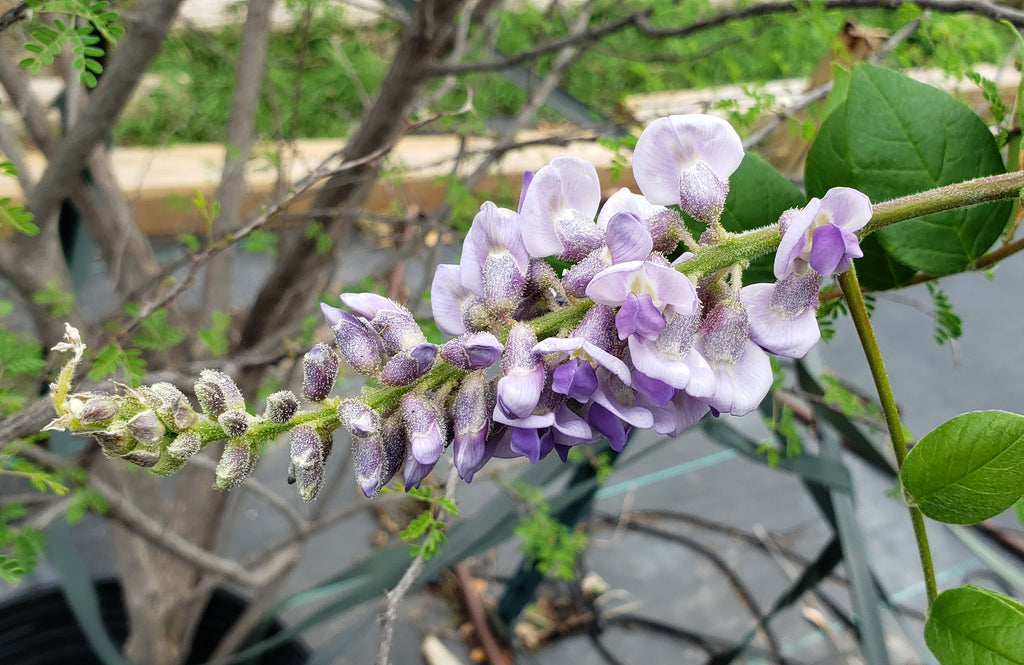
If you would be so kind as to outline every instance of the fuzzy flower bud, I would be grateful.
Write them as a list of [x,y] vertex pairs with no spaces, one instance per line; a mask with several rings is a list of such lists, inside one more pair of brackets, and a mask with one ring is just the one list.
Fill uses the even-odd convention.
[[318,343],[307,352],[303,359],[303,382],[302,389],[303,395],[308,401],[319,402],[327,398],[332,390],[337,376],[339,363],[337,356],[326,343]]
[[410,349],[399,353],[392,358],[383,369],[380,380],[387,385],[394,386],[403,386],[411,384],[423,376],[432,368],[438,349],[436,345],[427,342],[423,342]]
[[102,423],[111,419],[117,414],[118,410],[117,402],[111,398],[106,396],[98,396],[90,398],[85,402],[81,412],[78,417],[79,421],[82,425],[92,425]]
[[381,479],[384,473],[385,458],[384,457],[383,438],[380,433],[364,436],[352,436],[352,459],[357,483],[365,496],[369,498],[376,495],[384,483]]
[[533,353],[533,348],[537,343],[536,333],[526,324],[516,324],[509,332],[502,361],[503,376],[497,384],[497,406],[507,418],[523,418],[531,414],[538,402],[545,380],[545,374],[542,360]]
[[158,446],[161,442],[166,432],[165,428],[154,411],[150,409],[148,409],[137,414],[128,421],[127,425],[129,430],[136,439],[144,446],[150,448]]
[[166,455],[174,459],[187,460],[202,450],[202,441],[198,433],[194,431],[187,431],[180,434],[166,447],[165,451]]
[[190,458],[201,450],[202,444],[199,434],[194,431],[187,431],[178,435],[166,448],[158,463],[151,469],[154,474],[165,476],[173,474],[181,468]]
[[341,402],[338,407],[338,416],[343,425],[355,436],[364,436],[377,433],[381,427],[380,415],[363,402],[356,399],[349,399]]
[[241,484],[251,472],[255,463],[255,454],[250,444],[242,438],[228,439],[215,471],[216,478],[214,488],[220,490],[230,490]]
[[93,432],[93,436],[101,448],[105,456],[109,458],[122,456],[131,452],[137,445],[134,437],[123,421],[114,421],[106,429]]
[[286,390],[273,393],[267,397],[264,417],[273,422],[279,424],[284,424],[290,421],[298,409],[298,403],[296,395],[292,391]]
[[486,441],[491,422],[494,399],[492,388],[481,370],[465,377],[459,389],[454,408],[454,424],[453,451],[454,463],[460,475],[466,482],[470,482],[473,476],[483,465],[486,460]]
[[435,401],[423,395],[410,392],[403,396],[401,406],[405,429],[412,457],[421,464],[427,465],[435,463],[440,457],[447,441],[447,433],[441,408]]
[[304,501],[311,501],[315,499],[324,484],[324,453],[323,438],[313,427],[306,425],[299,425],[292,430],[290,454],[290,470],[298,485],[299,491]]
[[364,321],[343,310],[321,303],[321,311],[334,333],[337,346],[342,355],[351,367],[361,374],[373,376],[378,373],[383,350],[380,338]]
[[197,416],[187,397],[173,384],[162,382],[143,389],[150,406],[154,409],[161,420],[178,432],[189,428],[196,422]]
[[228,436],[233,438],[242,436],[248,429],[251,417],[244,409],[232,409],[221,414],[217,417],[218,422]]
[[156,466],[161,457],[159,450],[149,450],[140,448],[130,452],[121,458],[137,466],[145,468],[151,468]]
[[481,332],[462,335],[443,344],[439,350],[441,358],[446,362],[460,369],[470,371],[489,367],[500,358],[503,348],[499,341],[493,334],[486,332]]
[[195,391],[197,398],[204,413],[211,418],[216,418],[223,412],[233,409],[244,408],[244,399],[239,388],[228,375],[216,370],[206,369],[201,372],[200,379],[195,385]]

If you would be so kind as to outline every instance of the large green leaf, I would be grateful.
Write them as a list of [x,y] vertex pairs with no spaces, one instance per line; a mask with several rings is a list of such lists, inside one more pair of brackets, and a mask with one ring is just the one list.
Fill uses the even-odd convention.
[[931,606],[924,631],[925,639],[928,646],[943,665],[1024,665],[1024,605],[1004,595],[978,587],[968,585],[947,590],[940,594]]
[[[844,102],[827,117],[808,154],[805,176],[808,195],[821,196],[832,186],[850,186],[865,192],[874,201],[881,201],[987,175],[1005,172],[995,141],[983,121],[964,104],[940,90],[879,67],[863,64],[854,66]],[[1007,201],[938,213],[894,225],[876,233],[888,257],[912,269],[935,275],[951,274],[967,268],[997,240],[1013,205]],[[889,265],[893,285],[905,280],[906,270],[897,270]],[[877,266],[886,267],[876,249],[865,257]]]
[[978,411],[957,416],[928,433],[909,453],[901,470],[901,478],[906,495],[929,517],[944,522],[958,524],[976,523],[994,516],[1012,506],[1024,493],[1024,416],[1000,411]]
[[[777,223],[779,217],[785,210],[805,205],[806,197],[790,182],[760,157],[752,153],[747,153],[737,170],[730,177],[730,188],[721,219],[723,226],[730,232],[741,232]],[[773,270],[774,253],[770,253],[754,261],[744,273],[744,284],[775,281]]]

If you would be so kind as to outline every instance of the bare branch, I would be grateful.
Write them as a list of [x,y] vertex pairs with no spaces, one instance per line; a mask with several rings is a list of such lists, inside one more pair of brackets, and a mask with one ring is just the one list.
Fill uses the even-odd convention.
[[[274,0],[251,0],[248,4],[247,15],[236,60],[237,71],[230,108],[226,151],[221,180],[216,196],[220,204],[220,215],[214,222],[214,232],[221,236],[241,225],[243,200],[245,191],[245,167],[249,160],[255,141],[255,119],[268,46]],[[203,312],[224,311],[230,307],[230,288],[234,254],[233,248],[228,248],[212,261],[207,268]]]
[[[411,563],[394,589],[387,593],[385,597],[385,609],[381,616],[381,639],[375,663],[377,665],[389,665],[389,658],[393,637],[394,627],[398,617],[398,610],[405,597],[417,581],[425,566],[426,562],[422,550]],[[445,496],[449,501],[453,498],[458,479],[457,470],[453,464],[447,480]],[[445,514],[441,512],[438,516],[439,520]]]
[[[403,35],[389,70],[371,107],[366,110],[360,123],[343,150],[346,161],[360,159],[393,144],[407,129],[406,117],[429,80],[424,74],[425,68],[447,50],[452,21],[463,0],[434,0],[419,3]],[[321,219],[334,250],[326,255],[317,253],[313,239],[299,238],[287,249],[257,296],[242,332],[240,348],[249,348],[271,335],[280,324],[296,318],[309,304],[313,288],[333,264],[336,251],[348,234],[351,225],[335,219]],[[313,208],[332,208],[342,205],[351,208],[360,208],[368,197],[379,173],[379,164],[371,161],[363,168],[332,177],[317,194]]]
[[2,14],[0,14],[0,31],[2,31],[24,18],[27,11],[27,2],[22,1]]

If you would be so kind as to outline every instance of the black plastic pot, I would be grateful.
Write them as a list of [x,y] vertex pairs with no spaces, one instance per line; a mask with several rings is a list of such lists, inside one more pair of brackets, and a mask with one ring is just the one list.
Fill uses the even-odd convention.
[[[0,665],[101,665],[77,624],[59,588],[34,590],[0,605]],[[220,639],[246,607],[246,601],[233,593],[218,589],[212,596],[199,625],[187,663],[193,665],[206,662]],[[129,632],[120,583],[116,580],[103,580],[96,583],[102,619],[112,640],[122,646]],[[292,640],[284,643],[254,659],[252,665],[302,665],[308,657],[308,651],[300,642]],[[281,625],[276,622],[270,628],[271,635],[281,631]]]

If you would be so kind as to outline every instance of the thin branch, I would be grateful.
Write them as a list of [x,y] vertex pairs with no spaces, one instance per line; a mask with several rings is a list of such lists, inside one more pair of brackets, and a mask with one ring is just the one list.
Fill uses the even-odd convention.
[[20,20],[24,19],[28,9],[27,2],[22,1],[15,6],[0,14],[0,32],[1,32]]
[[[463,73],[492,71],[510,68],[571,46],[580,46],[597,42],[612,34],[629,27],[635,28],[642,36],[659,39],[687,37],[704,30],[724,25],[730,22],[749,18],[801,11],[808,7],[806,0],[795,1],[758,3],[748,7],[723,11],[708,18],[680,27],[656,28],[647,21],[653,10],[637,11],[608,23],[541,44],[508,57],[489,61],[451,65],[435,65],[427,68],[427,74],[434,77]],[[917,0],[914,5],[922,9],[946,13],[969,12],[996,22],[1005,21],[1019,28],[1024,27],[1024,11],[982,0]],[[814,5],[819,10],[865,9],[885,8],[895,10],[904,5],[904,0],[824,0]]]
[[[385,597],[385,609],[381,616],[382,627],[380,644],[375,662],[376,665],[389,665],[389,658],[393,637],[394,627],[398,617],[398,611],[400,605],[419,577],[422,572],[426,562],[422,550],[412,562],[394,589],[387,593]],[[453,498],[458,479],[457,469],[453,465],[449,473],[446,488],[445,496],[449,501]],[[438,514],[439,519],[444,515],[443,511]]]

